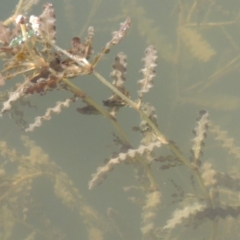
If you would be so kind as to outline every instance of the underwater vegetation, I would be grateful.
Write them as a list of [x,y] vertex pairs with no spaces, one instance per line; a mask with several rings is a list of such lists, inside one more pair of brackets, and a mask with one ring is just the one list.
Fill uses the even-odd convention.
[[[48,240],[81,239],[97,240],[114,239],[132,240],[139,239],[149,240],[196,239],[239,239],[240,192],[238,125],[240,102],[238,80],[240,54],[239,49],[240,6],[236,0],[227,5],[224,1],[206,0],[186,0],[170,1],[165,6],[161,1],[145,6],[145,1],[125,0],[113,3],[121,10],[116,14],[109,12],[109,16],[99,19],[98,11],[111,8],[112,1],[94,0],[88,17],[83,25],[83,30],[77,30],[75,36],[61,38],[58,25],[58,12],[55,8],[55,3],[41,3],[35,0],[19,0],[12,14],[0,23],[0,55],[2,64],[0,73],[1,97],[2,106],[0,110],[2,125],[0,143],[0,239]],[[78,15],[72,6],[73,2],[64,0],[67,22],[72,32],[78,25],[75,19]],[[50,149],[57,149],[56,157],[62,155],[68,157],[64,163],[50,157],[55,151]],[[82,164],[70,160],[74,150]],[[95,158],[90,162],[85,152],[91,152]],[[72,39],[62,48],[59,38],[67,41]],[[140,71],[131,65],[137,62],[141,63]],[[102,40],[109,39],[99,48],[95,48]],[[71,168],[79,172],[77,177],[71,172]],[[106,149],[105,140],[112,145]],[[195,120],[191,111],[198,114]],[[137,49],[142,45],[146,48],[141,50]],[[136,85],[130,85],[136,78]],[[87,82],[93,82],[90,89]],[[94,173],[88,175],[88,168]]]

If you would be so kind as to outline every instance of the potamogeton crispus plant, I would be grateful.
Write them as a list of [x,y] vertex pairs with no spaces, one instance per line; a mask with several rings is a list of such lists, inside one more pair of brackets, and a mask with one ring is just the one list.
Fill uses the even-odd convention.
[[[141,71],[143,79],[139,81],[140,89],[138,92],[139,98],[135,101],[131,100],[128,91],[123,87],[125,66],[124,65],[125,58],[123,54],[119,54],[114,65],[115,72],[111,75],[114,79],[113,85],[109,82],[94,69],[105,54],[108,53],[112,46],[118,44],[125,36],[130,26],[131,21],[129,17],[121,24],[119,30],[112,33],[112,38],[95,57],[92,63],[89,60],[92,53],[93,26],[89,28],[88,35],[84,42],[75,37],[72,41],[72,47],[68,50],[64,50],[57,45],[55,36],[56,32],[54,7],[50,2],[43,6],[43,12],[38,16],[26,16],[21,14],[21,11],[6,24],[2,23],[1,28],[4,34],[0,34],[2,45],[0,49],[1,53],[4,57],[5,64],[1,74],[2,84],[16,76],[20,75],[24,77],[24,82],[18,84],[13,92],[9,92],[9,98],[3,103],[2,114],[11,108],[12,102],[27,95],[37,93],[43,94],[49,89],[60,87],[74,93],[73,99],[80,98],[93,110],[95,110],[111,121],[118,133],[123,144],[128,148],[133,148],[123,131],[116,120],[116,112],[120,106],[129,106],[140,114],[143,120],[142,125],[144,128],[140,130],[146,139],[154,139],[168,146],[178,159],[192,170],[191,162],[169,141],[165,137],[159,130],[150,107],[143,103],[142,100],[144,93],[148,92],[152,85],[152,80],[155,75],[156,60],[157,58],[156,51],[153,46],[149,46],[143,59],[144,67]],[[69,79],[88,74],[92,74],[106,86],[113,91],[113,96],[103,103],[109,107],[108,111],[94,101],[78,87],[73,84]],[[61,106],[67,106],[69,102],[66,100],[67,104],[58,103],[55,109],[60,112]],[[51,119],[50,113],[54,111],[49,110],[43,119]],[[150,188],[157,189],[152,179]],[[194,170],[197,179],[201,182],[199,174]],[[33,124],[29,129],[34,129]],[[18,34],[11,34],[16,31]],[[13,27],[9,26],[12,22]]]

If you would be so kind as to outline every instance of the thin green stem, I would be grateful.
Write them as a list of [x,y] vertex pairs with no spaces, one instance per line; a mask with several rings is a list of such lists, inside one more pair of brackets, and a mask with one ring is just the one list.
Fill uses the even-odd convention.
[[[92,106],[96,109],[105,117],[110,120],[113,125],[117,131],[121,139],[124,143],[125,145],[131,147],[129,148],[133,148],[131,145],[131,144],[120,125],[118,123],[116,119],[112,116],[104,109],[87,95],[78,87],[72,83],[72,82],[65,78],[61,80],[71,89],[72,93],[73,92],[78,96],[83,99],[86,103]],[[156,182],[151,169],[150,166],[146,163],[142,157],[143,156],[137,156],[137,159],[141,164],[145,170],[147,175],[149,179],[150,185],[150,189],[153,190],[157,190],[158,188],[158,186]]]
[[103,108],[92,99],[79,88],[70,81],[67,79],[65,78],[61,80],[71,89],[72,93],[73,92],[78,96],[84,100],[85,102],[91,106],[92,106],[98,111],[105,117],[109,119],[114,127],[117,131],[125,145],[131,147],[130,143],[128,139],[120,125],[118,123],[116,119],[111,115]]

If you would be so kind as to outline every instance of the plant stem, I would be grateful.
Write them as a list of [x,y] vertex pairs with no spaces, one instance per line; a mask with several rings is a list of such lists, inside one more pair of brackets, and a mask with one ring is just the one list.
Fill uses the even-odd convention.
[[[134,148],[131,145],[131,144],[120,125],[118,123],[116,119],[112,116],[104,109],[87,95],[78,87],[66,78],[61,79],[71,90],[73,92],[78,96],[83,99],[86,103],[92,106],[96,109],[105,117],[109,119],[117,131],[120,137],[124,144],[130,148]],[[145,170],[149,180],[150,184],[150,189],[153,190],[157,190],[158,186],[153,175],[152,171],[150,167],[144,160],[142,156],[137,156],[137,158],[138,162],[142,165]]]
[[7,26],[11,23],[14,22],[16,17],[20,14],[23,7],[24,1],[25,0],[19,0],[18,5],[17,3],[16,9],[13,15],[11,16],[3,22],[3,25]]
[[86,103],[93,107],[98,111],[105,117],[109,119],[117,131],[125,145],[131,147],[131,146],[123,130],[115,118],[111,115],[103,108],[92,99],[79,88],[66,78],[63,78],[62,80],[71,90],[73,92],[78,96],[83,99]]

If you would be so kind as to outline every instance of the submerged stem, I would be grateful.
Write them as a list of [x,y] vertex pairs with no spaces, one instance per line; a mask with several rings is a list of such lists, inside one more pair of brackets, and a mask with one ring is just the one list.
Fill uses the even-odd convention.
[[[133,148],[124,131],[118,123],[116,119],[112,116],[103,108],[92,99],[79,88],[70,81],[64,77],[63,81],[75,94],[81,98],[88,104],[92,106],[96,109],[105,117],[109,119],[114,127],[115,128],[124,144],[130,148]],[[144,160],[142,156],[137,156],[136,158],[139,163],[143,166],[149,179],[150,185],[150,189],[153,190],[157,190],[158,186],[155,180],[154,176],[150,167]]]
[[62,79],[62,80],[75,94],[81,98],[88,104],[93,107],[98,111],[105,117],[109,119],[114,127],[117,131],[125,145],[131,147],[130,143],[125,134],[123,130],[119,124],[118,124],[117,120],[91,98],[86,94],[78,87],[66,78]]

